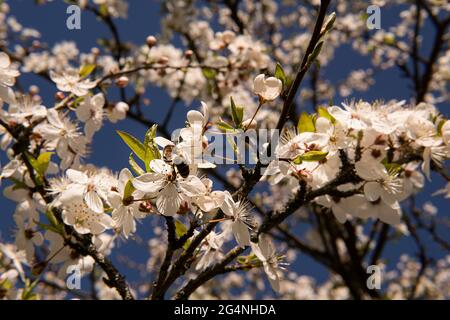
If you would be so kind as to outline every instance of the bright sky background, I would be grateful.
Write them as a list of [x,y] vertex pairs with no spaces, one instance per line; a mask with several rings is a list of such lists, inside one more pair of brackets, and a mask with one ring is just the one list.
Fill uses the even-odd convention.
[[[31,0],[8,1],[12,12],[24,26],[36,28],[43,35],[42,40],[50,45],[63,40],[74,40],[81,52],[88,52],[96,43],[96,39],[110,36],[109,30],[90,13],[82,13],[82,29],[71,31],[66,28],[66,4],[60,1],[44,6],[35,6]],[[113,125],[107,122],[105,127],[95,135],[92,155],[88,161],[100,166],[106,166],[116,171],[128,165],[129,150],[119,139],[114,130],[123,130],[131,133],[138,137],[143,137],[146,127],[129,120]],[[129,1],[129,20],[116,20],[123,40],[139,43],[143,43],[148,34],[159,34],[160,3],[154,0],[144,1]],[[401,77],[397,69],[376,72],[376,83],[369,92],[351,96],[369,101],[377,99],[409,99],[411,92],[409,88],[410,83]],[[336,52],[336,62],[325,68],[326,78],[333,82],[343,79],[350,69],[368,68],[368,59],[358,55],[347,44]],[[116,258],[120,255],[127,254],[131,260],[145,264],[149,253],[144,249],[145,243],[130,241],[122,243],[112,259],[116,261],[118,267],[130,281],[140,281],[139,272],[130,269]],[[152,104],[144,109],[146,115],[156,121],[163,119],[170,102],[166,92],[157,88],[148,89],[147,97],[151,99]],[[0,199],[1,214],[0,223],[0,238],[11,240],[13,228],[12,215],[15,206],[2,195]],[[302,255],[294,266],[289,267],[298,273],[312,275],[321,280],[326,279],[326,274],[322,268],[318,268],[316,263]],[[402,252],[415,252],[414,244],[409,237],[392,245],[386,254],[390,264],[395,263]],[[45,82],[29,76],[21,76],[21,83],[27,85],[34,83],[40,86],[45,105],[50,106],[56,87],[51,87]],[[170,129],[174,129],[182,126],[189,107],[179,102]],[[428,185],[418,198],[418,204],[428,200],[431,194],[443,185],[442,180],[435,176],[433,182]],[[153,224],[157,223],[156,219],[146,218],[138,228],[140,237],[148,240]],[[398,11],[381,10],[382,28],[386,28],[398,19]],[[432,202],[439,207],[439,215],[448,215],[447,202],[441,198],[434,197]],[[432,245],[429,252],[442,257],[442,252]],[[425,43],[429,43],[433,35],[429,33],[424,36]],[[2,163],[7,163],[3,152],[0,158]],[[199,102],[194,102],[193,107],[198,106]],[[343,101],[335,101],[336,105]]]

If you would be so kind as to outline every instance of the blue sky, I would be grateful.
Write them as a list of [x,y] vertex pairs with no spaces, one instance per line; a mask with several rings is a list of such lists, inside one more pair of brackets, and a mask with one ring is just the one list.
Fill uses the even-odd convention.
[[[72,40],[76,42],[81,52],[87,52],[96,45],[96,39],[110,36],[109,30],[90,13],[82,13],[82,29],[70,31],[66,27],[66,4],[60,1],[44,6],[35,6],[31,0],[8,1],[12,12],[24,26],[36,28],[42,33],[44,41],[50,45],[63,40]],[[96,134],[92,148],[93,153],[88,161],[100,166],[106,166],[116,171],[128,165],[128,149],[117,137],[115,130],[123,130],[142,138],[147,128],[130,120],[126,120],[117,124],[106,124],[103,130]],[[136,43],[143,43],[148,34],[159,34],[160,5],[159,1],[130,1],[129,20],[117,20],[122,39]],[[363,98],[368,101],[379,99],[409,99],[411,95],[410,83],[403,79],[396,68],[376,73],[376,83],[369,92],[352,95],[356,98]],[[347,44],[337,51],[335,59],[336,63],[331,63],[324,71],[326,78],[333,82],[341,80],[351,69],[368,68],[368,59],[357,54]],[[150,88],[147,93],[152,102],[150,106],[144,108],[144,114],[156,121],[163,119],[170,100],[164,91],[156,88]],[[15,205],[0,195],[1,218],[0,229],[0,238],[11,239],[13,225],[11,216]],[[326,273],[307,257],[300,256],[299,263],[290,267],[299,273],[317,276],[319,280],[325,279]],[[122,254],[126,253],[133,260],[143,264],[149,256],[143,245],[132,242],[123,243],[118,251]],[[401,252],[414,252],[415,248],[411,240],[405,238],[392,245],[386,255],[391,262],[396,262]],[[41,86],[41,93],[47,106],[51,105],[55,88],[51,88],[47,83],[30,76],[24,76],[21,83],[28,85],[35,83]],[[433,182],[428,185],[418,198],[418,204],[428,200],[431,193],[443,185],[441,178],[435,177]],[[182,125],[189,106],[179,103],[170,129],[175,129]],[[398,19],[398,11],[382,10],[382,28],[386,28]],[[157,221],[146,219],[138,227],[140,236],[144,239],[149,239],[148,232]],[[118,261],[119,268],[131,280],[139,280],[139,274]],[[438,206],[440,215],[448,215],[445,205],[449,203],[441,198],[434,198],[433,203]],[[427,44],[432,37],[429,26],[423,40]],[[429,250],[439,256],[443,254],[434,245]],[[5,164],[5,156],[2,152],[0,159]]]

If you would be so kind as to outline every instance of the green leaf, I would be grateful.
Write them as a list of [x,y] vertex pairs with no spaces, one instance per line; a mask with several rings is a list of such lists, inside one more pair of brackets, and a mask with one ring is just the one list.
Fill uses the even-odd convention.
[[286,80],[286,76],[284,70],[282,66],[279,62],[277,62],[275,72],[275,77],[279,79],[282,82],[283,86],[284,87],[285,87],[287,79]]
[[187,233],[187,228],[183,223],[178,220],[175,220],[175,229],[176,235],[178,238],[182,236]]
[[13,182],[14,182],[13,190],[23,189],[28,190],[29,188],[25,183],[12,177],[11,177],[8,179],[12,181]]
[[83,78],[87,77],[93,72],[96,67],[96,65],[94,64],[86,64],[81,67],[79,73],[80,77]]
[[117,132],[122,139],[137,156],[143,161],[145,161],[146,152],[143,143],[142,143],[136,138],[130,134],[127,133],[122,131],[117,130]]
[[5,280],[0,281],[0,287],[2,290],[6,290],[7,291],[13,287],[13,285],[11,281],[10,282],[8,278],[3,279]]
[[40,154],[37,159],[37,169],[36,167],[37,172],[43,176],[47,170],[48,166],[52,156],[53,152],[46,152],[41,154]]
[[325,23],[324,24],[323,34],[329,32],[333,27],[334,23],[336,19],[336,14],[337,13],[333,12],[328,17]]
[[27,159],[33,168],[35,172],[36,182],[38,185],[42,185],[44,178],[44,176],[49,164],[51,156],[54,153],[50,152],[42,153],[43,154],[39,155],[37,159],[33,157],[30,153],[26,152],[25,155]]
[[241,107],[236,106],[232,97],[230,97],[230,103],[232,114],[232,119],[236,126],[240,127],[243,119],[243,108]]
[[446,119],[442,119],[438,124],[437,128],[438,136],[442,136],[442,128],[444,124],[445,124],[447,120]]
[[299,165],[303,162],[302,157],[302,155],[300,155],[296,156],[294,159],[290,160],[296,165]]
[[385,166],[386,170],[391,174],[399,174],[402,169],[401,165],[397,163],[393,162],[389,163],[387,158],[385,158],[381,163]]
[[56,232],[62,234],[63,232],[63,226],[59,223],[54,214],[52,209],[50,208],[51,209],[46,210],[45,214],[52,227],[56,229],[55,233]]
[[211,68],[202,68],[202,72],[205,78],[210,80],[215,79],[216,75],[216,70],[215,70]]
[[334,117],[329,113],[325,107],[319,107],[317,111],[317,112],[319,116],[327,119],[332,123],[334,124],[336,121]]
[[302,112],[298,122],[297,129],[299,133],[306,132],[314,132],[315,130],[315,128],[312,117],[305,112]]
[[49,224],[45,224],[37,221],[35,221],[38,226],[43,230],[46,230],[51,231],[58,234],[61,234],[61,229],[56,227]]
[[391,46],[395,44],[396,43],[396,39],[394,34],[390,33],[387,33],[384,37],[383,39],[384,43]]
[[316,60],[321,51],[324,42],[325,41],[321,40],[316,45],[313,51],[308,57],[307,61],[307,65],[309,65]]
[[220,121],[216,124],[219,129],[223,131],[234,131],[235,129],[234,127],[227,123],[223,121]]
[[302,161],[310,162],[315,161],[321,161],[325,159],[328,153],[329,152],[318,151],[314,150],[306,153],[301,156]]
[[[177,238],[179,238],[185,235],[187,232],[188,231],[186,226],[181,222],[179,220],[175,220],[175,231]],[[190,242],[188,239],[186,242],[182,244],[182,246],[185,250],[189,246]]]
[[133,153],[130,153],[129,159],[129,163],[131,168],[136,175],[141,175],[145,173],[145,171],[137,164],[135,160],[134,161]]
[[98,10],[99,10],[100,15],[105,17],[109,15],[108,8],[109,7],[105,4],[102,4],[100,5]]
[[24,290],[23,288],[22,296],[22,300],[37,300],[38,296],[37,294],[32,292],[36,286],[39,282],[40,281],[40,277],[38,277],[30,284],[28,279],[26,280]]
[[124,189],[124,193],[123,198],[126,199],[130,198],[132,194],[135,189],[132,183],[132,180],[129,180],[126,184]]
[[154,125],[147,131],[144,142],[145,150],[145,157],[144,162],[147,173],[151,171],[150,166],[150,162],[155,159],[159,159],[160,157],[159,149],[158,148],[154,142],[154,138],[156,137],[157,127],[157,125]]

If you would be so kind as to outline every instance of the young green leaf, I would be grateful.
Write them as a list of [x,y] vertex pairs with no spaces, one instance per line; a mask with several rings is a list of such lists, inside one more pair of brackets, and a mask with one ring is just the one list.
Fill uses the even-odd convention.
[[51,231],[58,234],[62,234],[62,229],[49,224],[46,224],[39,222],[36,221],[36,223],[42,230]]
[[49,164],[52,156],[53,152],[46,152],[41,154],[40,154],[37,159],[37,169],[36,167],[37,172],[43,176],[47,170]]
[[310,162],[317,161],[321,161],[325,159],[328,153],[328,152],[314,150],[306,153],[301,156],[302,161]]
[[236,126],[240,127],[243,119],[243,108],[241,107],[236,106],[236,105],[232,97],[230,97],[230,103],[232,114],[232,119]]
[[275,77],[279,79],[282,82],[283,86],[284,87],[285,87],[287,79],[283,68],[280,63],[277,62],[275,72]]
[[217,124],[217,126],[220,130],[225,131],[234,131],[235,129],[234,127],[227,123],[223,121],[219,121]]
[[336,19],[336,13],[334,12],[330,14],[324,24],[324,26],[321,32],[323,34],[324,34],[330,31],[333,27],[334,23]]
[[145,173],[145,171],[137,164],[135,160],[134,161],[133,153],[130,153],[129,159],[129,163],[131,168],[136,175],[141,175]]
[[184,235],[187,231],[187,227],[181,222],[179,220],[175,220],[175,231],[176,235],[178,238]]
[[202,68],[202,72],[205,78],[210,80],[211,79],[215,79],[216,73],[217,72],[213,69],[209,68]]
[[308,56],[307,61],[307,65],[309,65],[316,60],[321,51],[324,42],[325,41],[321,40],[316,45],[312,53]]
[[400,172],[402,169],[401,165],[397,163],[393,162],[389,163],[387,158],[385,158],[381,163],[383,164],[386,169],[390,174],[395,174],[393,175],[400,173]]
[[40,186],[43,182],[45,173],[48,167],[52,153],[51,152],[47,152],[40,155],[37,159],[33,157],[30,153],[26,152],[25,155],[27,159],[33,168],[35,172],[36,182]]
[[293,159],[291,160],[293,164],[294,163],[295,165],[299,165],[303,162],[302,158],[302,155],[299,155],[297,156]]
[[118,130],[117,132],[122,139],[137,156],[143,161],[145,161],[146,154],[144,145],[136,138],[130,134]]
[[79,73],[80,77],[83,78],[87,77],[93,72],[96,67],[96,65],[94,64],[86,64],[81,67]]
[[441,119],[438,124],[437,129],[438,136],[442,136],[443,135],[442,130],[442,129],[444,125],[448,120],[445,119]]
[[135,189],[132,183],[132,180],[129,180],[125,186],[124,192],[123,199],[127,199],[131,197],[132,194]]
[[51,225],[60,231],[60,232],[57,233],[62,233],[62,229],[63,230],[61,225],[56,218],[53,212],[52,208],[48,208],[50,209],[46,210],[45,214],[47,218]]
[[334,117],[329,113],[325,107],[319,107],[317,111],[318,115],[319,116],[327,119],[332,123],[334,124],[336,121]]
[[[188,231],[186,226],[178,220],[175,220],[175,231],[177,238],[179,238],[185,235],[187,232]],[[186,242],[182,244],[182,246],[185,250],[189,245],[190,241],[188,239]]]
[[312,117],[305,112],[302,112],[298,122],[297,129],[299,133],[304,132],[314,132],[315,130],[315,128]]
[[157,127],[157,125],[154,125],[147,131],[144,142],[145,152],[145,157],[144,162],[147,173],[151,171],[150,166],[150,162],[155,159],[159,159],[160,158],[160,154],[158,148],[154,142],[154,138],[156,137]]

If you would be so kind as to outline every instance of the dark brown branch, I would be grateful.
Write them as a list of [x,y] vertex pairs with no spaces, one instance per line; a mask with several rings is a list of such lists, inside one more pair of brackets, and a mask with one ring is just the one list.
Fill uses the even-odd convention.
[[242,247],[235,247],[233,250],[229,251],[223,259],[219,262],[208,268],[202,272],[195,278],[189,281],[184,287],[179,290],[175,296],[175,300],[184,300],[188,299],[191,294],[199,287],[209,280],[225,271],[226,266],[238,256],[246,250]]
[[[132,300],[133,297],[124,277],[115,267],[111,262],[111,261],[98,252],[91,240],[90,237],[78,235],[73,228],[66,226],[67,231],[76,238],[77,242],[75,243],[67,239],[65,243],[82,255],[86,256],[88,255],[92,257],[95,261],[104,271],[107,275],[109,279],[104,279],[107,285],[116,289],[124,300]],[[48,205],[53,200],[51,195],[47,194],[46,190],[48,186],[47,182],[44,178],[44,183],[41,185],[38,181],[34,169],[26,155],[30,141],[29,140],[30,128],[25,128],[18,124],[13,130],[2,120],[0,118],[0,125],[4,127],[17,141],[13,147],[14,152],[19,155],[26,166],[35,185],[34,191],[39,193]],[[57,214],[61,223],[62,221],[60,214]]]

